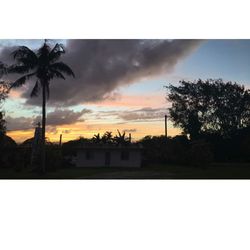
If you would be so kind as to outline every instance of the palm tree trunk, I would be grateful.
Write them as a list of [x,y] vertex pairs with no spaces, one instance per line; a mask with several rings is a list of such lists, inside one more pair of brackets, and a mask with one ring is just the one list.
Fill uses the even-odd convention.
[[42,159],[42,172],[44,173],[46,171],[45,166],[46,161],[45,144],[45,136],[46,120],[46,86],[43,82],[42,87],[42,92],[43,90],[42,97],[42,146],[41,153]]

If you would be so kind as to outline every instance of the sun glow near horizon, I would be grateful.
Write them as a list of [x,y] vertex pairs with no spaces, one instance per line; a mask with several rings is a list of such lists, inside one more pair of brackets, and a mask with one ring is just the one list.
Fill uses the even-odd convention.
[[[131,132],[132,140],[135,141],[139,140],[148,135],[157,136],[164,135],[165,132],[164,127],[164,118],[161,122],[147,122],[147,125],[143,122],[139,123],[134,123],[123,125],[125,124],[116,124],[116,127],[112,124],[101,124],[95,125],[81,124],[62,126],[58,127],[53,131],[48,130],[46,133],[46,137],[52,142],[57,143],[60,139],[60,134],[62,134],[62,141],[65,142],[72,140],[79,139],[77,138],[82,137],[90,139],[96,134],[100,133],[101,135],[108,131],[112,132],[114,136],[117,134],[117,130],[122,132],[126,132],[127,137]],[[34,137],[34,129],[28,129],[30,130],[25,130],[7,131],[7,135],[14,139],[17,143],[21,143],[27,139]],[[181,134],[181,129],[175,128],[169,126],[168,131],[168,136],[172,137],[176,135]]]

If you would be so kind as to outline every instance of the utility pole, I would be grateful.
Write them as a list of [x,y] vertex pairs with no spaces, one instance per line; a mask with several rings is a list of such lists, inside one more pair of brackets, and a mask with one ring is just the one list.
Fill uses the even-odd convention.
[[165,135],[167,138],[167,115],[165,115]]
[[129,133],[129,140],[130,144],[131,142],[132,137],[131,139],[131,133]]
[[62,144],[62,134],[60,134],[59,146],[63,145]]

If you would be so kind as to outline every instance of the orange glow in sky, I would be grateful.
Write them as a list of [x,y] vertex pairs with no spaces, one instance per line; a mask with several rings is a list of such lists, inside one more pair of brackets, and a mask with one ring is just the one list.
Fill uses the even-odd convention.
[[[81,124],[77,124],[57,127],[57,130],[54,132],[47,132],[46,135],[51,142],[59,142],[59,138],[61,133],[63,136],[63,142],[76,139],[82,136],[86,138],[92,138],[94,134],[100,133],[101,135],[107,131],[111,131],[115,136],[117,133],[117,129],[122,132],[125,128],[127,130],[126,134],[132,133],[132,140],[136,141],[137,140],[147,135],[164,135],[164,123],[147,122],[147,123],[142,122],[140,123],[134,123],[123,125],[125,124],[115,124],[117,125],[109,124],[101,124],[95,125]],[[17,142],[20,143],[29,138],[33,137],[34,130],[30,129],[31,130],[25,130],[9,131],[7,134]],[[168,130],[168,136],[175,136],[176,134],[180,134],[181,131],[177,128],[169,127]]]

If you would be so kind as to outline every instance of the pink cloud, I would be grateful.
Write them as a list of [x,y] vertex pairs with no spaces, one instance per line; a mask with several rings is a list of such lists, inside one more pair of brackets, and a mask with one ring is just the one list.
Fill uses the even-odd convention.
[[22,92],[21,91],[12,89],[9,93],[9,97],[14,99],[17,98],[21,98]]
[[142,107],[140,108],[147,107],[156,108],[163,107],[167,105],[167,102],[165,98],[165,93],[157,94],[159,93],[155,94],[150,94],[130,95],[120,95],[115,98],[103,100],[103,101],[96,103],[89,103],[89,105],[101,106],[120,107],[136,107],[134,108]]

